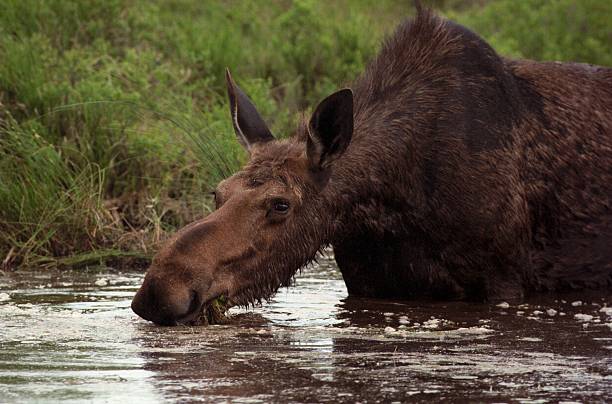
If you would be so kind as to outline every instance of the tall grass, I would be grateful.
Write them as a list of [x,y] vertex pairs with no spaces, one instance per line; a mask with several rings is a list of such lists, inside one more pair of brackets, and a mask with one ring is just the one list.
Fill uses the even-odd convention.
[[[299,112],[311,106],[334,89],[350,83],[376,51],[381,38],[403,18],[413,12],[411,3],[401,0],[275,0],[271,1],[119,0],[64,1],[60,0],[3,0],[0,15],[0,263],[5,268],[24,266],[71,266],[125,262],[148,257],[169,232],[209,212],[210,201],[206,191],[237,169],[246,157],[234,138],[225,100],[224,69],[229,66],[240,85],[248,92],[277,136],[290,136]],[[501,52],[512,56],[611,64],[609,17],[612,3],[595,0],[523,0],[437,0],[430,3],[485,36]]]
[[107,230],[112,224],[113,218],[100,209],[102,205],[100,183],[102,185],[104,172],[92,163],[84,164],[79,171],[74,170],[66,155],[50,144],[38,133],[37,129],[19,125],[10,118],[0,128],[0,204],[3,210],[0,228],[4,242],[10,251],[5,255],[4,265],[9,265],[14,259],[39,257],[43,254],[49,256],[63,256],[74,250],[90,250],[94,247],[104,243],[104,238],[112,236]]

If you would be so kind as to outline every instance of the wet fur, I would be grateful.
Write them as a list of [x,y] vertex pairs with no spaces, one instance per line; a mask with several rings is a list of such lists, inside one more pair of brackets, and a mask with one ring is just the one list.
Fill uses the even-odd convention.
[[612,69],[587,65],[506,60],[499,57],[483,40],[465,28],[424,11],[416,19],[402,24],[353,87],[355,95],[355,130],[351,144],[334,169],[325,197],[337,223],[328,240],[334,245],[337,261],[351,295],[410,298],[427,296],[440,298],[501,299],[521,298],[525,292],[590,287],[612,286]]
[[284,252],[259,261],[250,273],[257,273],[260,280],[243,291],[240,304],[272,295],[280,285],[288,285],[295,271],[310,261],[321,247],[331,243],[350,295],[390,298],[426,298],[483,300],[520,299],[528,292],[612,287],[612,69],[581,64],[504,60],[483,40],[463,27],[422,10],[416,19],[403,23],[353,86],[355,131],[347,151],[334,164],[321,192],[315,180],[293,166],[303,157],[308,128],[304,122],[293,139],[262,144],[239,177],[283,180],[301,190],[304,202],[297,219],[287,223],[283,238],[275,242],[274,248]]

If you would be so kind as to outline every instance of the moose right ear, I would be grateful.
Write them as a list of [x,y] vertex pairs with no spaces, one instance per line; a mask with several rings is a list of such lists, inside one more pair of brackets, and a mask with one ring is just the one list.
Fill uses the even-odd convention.
[[308,128],[307,151],[307,156],[311,170],[316,171],[321,171],[326,169],[345,152],[351,140],[353,132],[353,94],[351,90],[347,88],[336,92],[324,99],[317,107],[311,118]]
[[254,144],[274,140],[274,137],[261,117],[252,102],[244,92],[234,82],[228,69],[226,69],[226,76],[228,95],[233,126],[238,140],[246,150],[250,152],[250,150]]

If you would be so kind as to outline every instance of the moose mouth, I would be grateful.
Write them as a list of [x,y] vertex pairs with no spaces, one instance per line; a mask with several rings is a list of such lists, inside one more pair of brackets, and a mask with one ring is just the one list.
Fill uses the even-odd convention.
[[221,294],[199,305],[200,307],[196,307],[186,316],[176,321],[177,325],[200,326],[224,324],[228,323],[228,318],[226,314],[227,310],[231,307],[229,300],[222,294]]

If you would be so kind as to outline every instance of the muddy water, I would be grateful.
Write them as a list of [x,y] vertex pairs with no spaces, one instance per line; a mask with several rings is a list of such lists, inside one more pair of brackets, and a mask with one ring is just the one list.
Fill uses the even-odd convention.
[[612,394],[612,298],[606,294],[546,296],[522,305],[499,306],[456,303],[410,303],[349,299],[339,273],[329,259],[297,276],[295,287],[282,290],[271,303],[255,310],[234,310],[232,323],[224,326],[163,328],[155,326],[136,317],[128,306],[143,276],[137,273],[81,272],[48,273],[22,272],[0,275],[0,402],[63,401],[145,402],[158,401],[304,402],[505,401],[537,402],[560,401],[611,402]]

